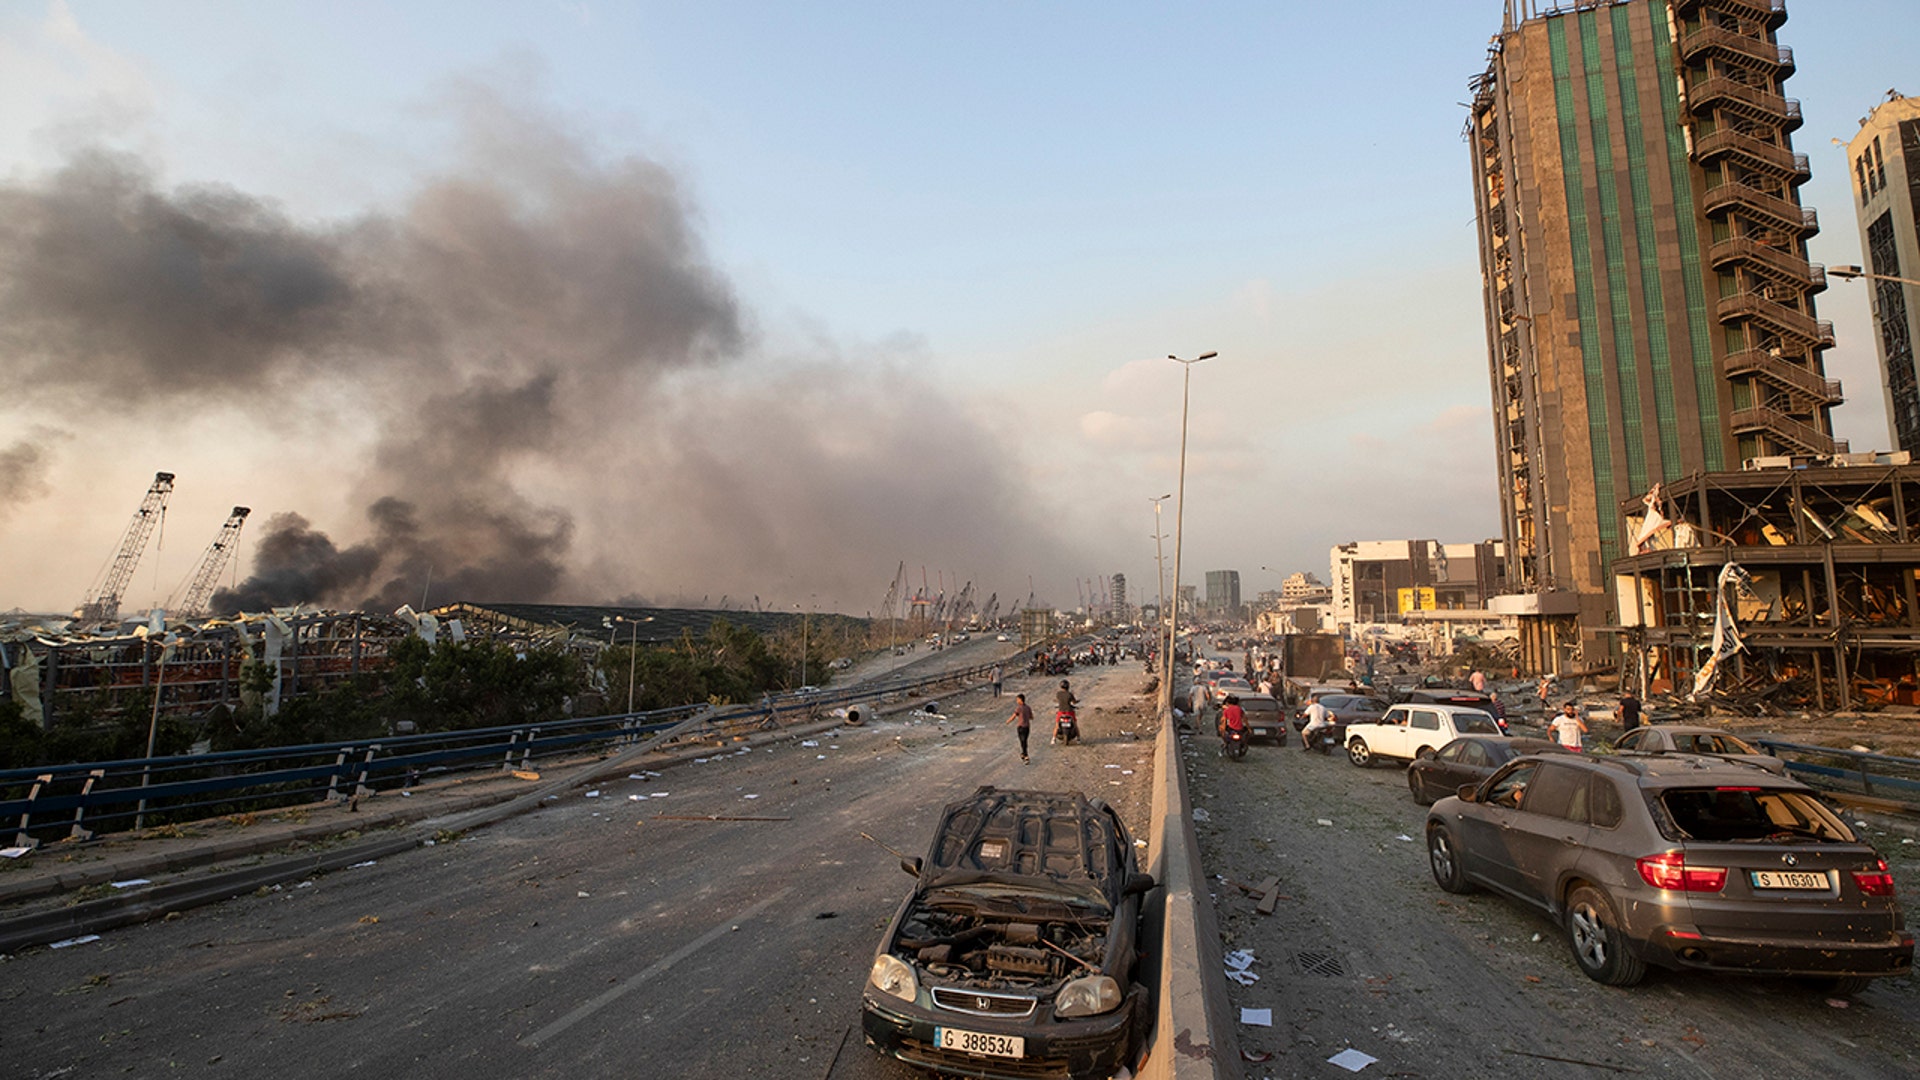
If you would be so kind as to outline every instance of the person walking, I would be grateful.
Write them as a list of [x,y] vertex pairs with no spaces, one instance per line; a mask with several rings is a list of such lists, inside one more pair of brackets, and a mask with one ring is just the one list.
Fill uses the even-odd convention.
[[1549,728],[1556,741],[1563,747],[1571,751],[1580,752],[1583,748],[1583,736],[1588,730],[1586,723],[1579,717],[1576,707],[1572,700],[1563,704],[1562,713],[1549,724]]
[[1020,746],[1022,763],[1030,763],[1028,744],[1033,713],[1026,701],[1024,693],[1016,694],[1016,703],[1013,712],[1005,722],[1017,724],[1016,730]]
[[1630,687],[1622,691],[1619,706],[1619,710],[1623,731],[1631,731],[1643,724],[1641,704]]
[[1540,704],[1543,709],[1547,708],[1553,683],[1553,676],[1549,674],[1542,674],[1538,685],[1537,694]]
[[1003,665],[996,663],[991,672],[992,695],[996,698],[1002,696],[1002,689],[1004,677]]
[[1485,693],[1487,688],[1487,678],[1483,671],[1476,669],[1471,672],[1469,679],[1471,689],[1478,693]]

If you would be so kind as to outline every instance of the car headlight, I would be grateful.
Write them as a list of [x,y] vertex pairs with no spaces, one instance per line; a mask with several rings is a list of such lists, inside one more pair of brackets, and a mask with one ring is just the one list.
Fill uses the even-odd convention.
[[911,966],[902,960],[890,954],[882,954],[875,959],[870,974],[870,981],[873,986],[883,992],[897,997],[909,1003],[914,1002],[917,996],[917,979]]
[[1056,997],[1054,1011],[1057,1016],[1068,1017],[1092,1016],[1108,1012],[1119,1006],[1122,999],[1119,986],[1113,978],[1105,975],[1096,975],[1076,979],[1066,984]]

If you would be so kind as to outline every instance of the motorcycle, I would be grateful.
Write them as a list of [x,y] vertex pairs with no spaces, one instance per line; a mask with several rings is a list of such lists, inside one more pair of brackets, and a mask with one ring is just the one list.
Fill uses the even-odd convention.
[[1317,751],[1325,755],[1331,755],[1333,750],[1341,746],[1341,732],[1337,726],[1326,726],[1309,733],[1302,731],[1303,751]]
[[1226,756],[1233,760],[1241,760],[1246,756],[1248,745],[1248,733],[1244,728],[1226,727],[1222,731],[1223,749]]
[[1073,710],[1059,710],[1056,714],[1056,727],[1053,740],[1058,743],[1071,744],[1078,739],[1077,717]]

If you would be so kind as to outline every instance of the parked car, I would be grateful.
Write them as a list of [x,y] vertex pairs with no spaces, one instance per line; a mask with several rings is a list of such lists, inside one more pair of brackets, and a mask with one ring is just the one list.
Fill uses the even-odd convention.
[[1910,973],[1913,946],[1886,862],[1804,784],[1751,765],[1703,755],[1594,756],[1567,754],[1521,757],[1479,784],[1437,802],[1428,814],[1426,838],[1432,876],[1449,893],[1485,887],[1538,907],[1562,924],[1578,967],[1597,982],[1625,987],[1641,981],[1649,967],[1822,978],[1833,993],[1855,993],[1874,977]]
[[1348,724],[1344,734],[1349,762],[1358,767],[1368,767],[1381,758],[1408,760],[1429,755],[1461,735],[1505,737],[1493,716],[1479,709],[1447,705],[1403,705],[1391,706],[1378,721]]
[[1407,768],[1408,784],[1414,798],[1423,805],[1430,805],[1439,799],[1456,793],[1462,785],[1480,783],[1502,765],[1521,755],[1540,753],[1570,753],[1552,740],[1524,737],[1508,738],[1483,735],[1461,735],[1426,758],[1417,757]]
[[1405,696],[1397,699],[1396,703],[1453,705],[1483,710],[1493,716],[1503,733],[1509,732],[1504,705],[1493,695],[1469,689],[1438,687],[1417,687],[1406,691]]
[[[1388,707],[1380,698],[1342,691],[1309,698],[1309,702],[1318,701],[1330,711],[1340,745],[1345,745],[1344,730],[1348,724],[1377,721]],[[1307,709],[1303,706],[1293,712],[1292,725],[1296,732],[1302,731],[1307,723]]]
[[[1286,742],[1286,727],[1284,710],[1276,698],[1256,692],[1242,692],[1236,695],[1242,708],[1250,739],[1269,739],[1277,746],[1284,746]],[[1224,736],[1224,725],[1217,710],[1215,716],[1216,735]]]
[[912,1065],[959,1077],[1105,1077],[1136,1066],[1151,1019],[1148,989],[1138,981],[1141,901],[1155,881],[1138,870],[1133,842],[1117,813],[1107,803],[1075,793],[982,789],[945,807],[927,856],[901,863],[917,880],[880,941],[863,994],[863,1033],[874,1050]]
[[1660,753],[1675,752],[1698,753],[1751,762],[1779,775],[1787,775],[1785,762],[1728,733],[1712,727],[1677,724],[1656,724],[1639,727],[1626,733],[1614,743],[1615,751],[1625,753]]

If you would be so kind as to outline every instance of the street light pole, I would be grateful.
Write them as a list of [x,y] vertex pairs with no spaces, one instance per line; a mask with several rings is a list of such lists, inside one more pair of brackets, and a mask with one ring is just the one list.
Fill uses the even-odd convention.
[[1182,568],[1184,505],[1184,486],[1190,395],[1190,380],[1192,365],[1218,356],[1216,352],[1208,352],[1189,360],[1183,360],[1170,354],[1168,359],[1183,365],[1183,399],[1178,483],[1176,491],[1176,543],[1174,585],[1174,601],[1168,636],[1168,676],[1165,703],[1170,706],[1172,699],[1171,673],[1175,646],[1177,642],[1177,623],[1180,585]]
[[[1162,496],[1149,498],[1153,504],[1156,521],[1156,530],[1154,537],[1156,544],[1156,563],[1158,600],[1157,617],[1164,627],[1167,616],[1163,546],[1164,533],[1161,527],[1161,511],[1163,502],[1172,496],[1172,492]],[[1171,678],[1171,656],[1163,650],[1160,666],[1162,688],[1169,687]],[[1170,690],[1163,690],[1163,698],[1170,700]]]
[[1846,280],[1861,279],[1892,282],[1907,285],[1920,286],[1920,280],[1865,271],[1861,267],[1853,265],[1829,266],[1826,271],[1828,275]]
[[[617,615],[613,617],[614,623],[625,623],[633,627],[630,637],[628,704],[627,714],[632,715],[635,710],[635,677],[637,665],[637,637],[639,624],[654,622],[654,615],[639,619],[632,619]],[[617,644],[617,628],[613,633],[613,644]]]

